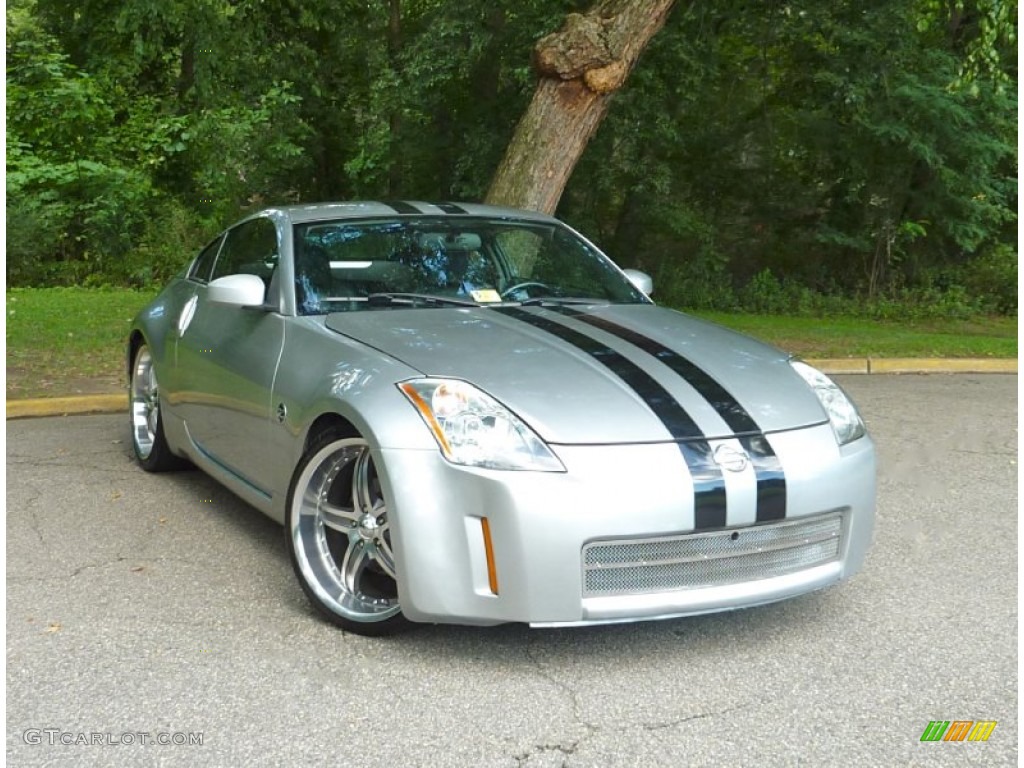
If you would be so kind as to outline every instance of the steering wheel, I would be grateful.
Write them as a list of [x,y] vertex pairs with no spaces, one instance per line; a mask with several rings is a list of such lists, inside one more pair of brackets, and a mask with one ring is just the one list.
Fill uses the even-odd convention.
[[502,291],[500,295],[502,299],[507,299],[516,292],[531,287],[537,287],[552,292],[550,285],[537,281],[525,281],[516,284]]

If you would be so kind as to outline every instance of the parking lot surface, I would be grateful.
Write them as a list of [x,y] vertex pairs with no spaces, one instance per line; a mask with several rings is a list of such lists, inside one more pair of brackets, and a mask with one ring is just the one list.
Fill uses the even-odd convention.
[[[391,639],[371,639],[345,634],[315,616],[291,573],[279,527],[198,472],[147,476],[131,460],[125,415],[34,419],[7,423],[7,757],[9,765],[297,765],[385,766],[1014,765],[1018,757],[1017,600],[1017,376],[928,375],[839,378],[860,406],[880,452],[879,505],[874,544],[863,572],[838,587],[772,606],[690,619],[579,629],[427,627]],[[920,742],[932,720],[997,721],[987,742]]]

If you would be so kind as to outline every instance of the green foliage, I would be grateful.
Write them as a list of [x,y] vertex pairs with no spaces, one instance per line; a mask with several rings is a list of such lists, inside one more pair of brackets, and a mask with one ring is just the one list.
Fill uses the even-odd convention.
[[[622,89],[570,181],[558,214],[592,237],[621,263],[653,274],[661,301],[692,307],[825,315],[838,309],[877,317],[1016,311],[1016,3],[997,0],[869,0],[859,3],[721,1],[678,5]],[[8,281],[16,285],[61,283],[146,285],[172,274],[216,231],[250,210],[272,204],[344,198],[480,199],[536,84],[529,62],[535,40],[560,26],[567,12],[586,9],[588,1],[403,0],[236,3],[232,0],[135,0],[114,4],[92,0],[14,0],[7,8]]]
[[1018,311],[1018,253],[1012,245],[1000,243],[976,257],[963,268],[961,276],[965,289],[979,301],[982,311],[1016,316]]

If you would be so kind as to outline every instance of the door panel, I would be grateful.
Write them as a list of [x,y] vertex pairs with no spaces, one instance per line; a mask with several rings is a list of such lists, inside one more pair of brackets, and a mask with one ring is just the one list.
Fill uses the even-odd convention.
[[270,426],[272,385],[284,337],[284,319],[277,314],[211,303],[201,294],[192,323],[178,342],[178,363],[181,369],[191,371],[187,378],[192,384],[191,390],[181,393],[182,403],[180,409],[193,439],[206,454],[256,487],[261,487],[258,478],[264,474],[268,434]]
[[[275,312],[214,303],[208,300],[208,288],[204,285],[197,288],[195,309],[177,344],[177,366],[182,387],[177,396],[179,403],[177,410],[184,420],[192,438],[205,455],[266,494],[266,489],[259,479],[265,477],[269,458],[267,447],[270,426],[272,386],[284,340],[285,318]],[[273,221],[263,218],[248,221],[229,231],[212,272],[211,280],[229,274],[260,274],[269,290],[278,259],[278,238]]]

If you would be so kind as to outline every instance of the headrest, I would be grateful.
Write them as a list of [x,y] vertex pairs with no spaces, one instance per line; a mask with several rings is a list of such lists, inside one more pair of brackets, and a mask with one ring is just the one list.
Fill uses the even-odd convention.
[[482,241],[479,235],[471,233],[448,233],[423,233],[418,237],[421,247],[437,252],[450,250],[469,251],[481,249]]

